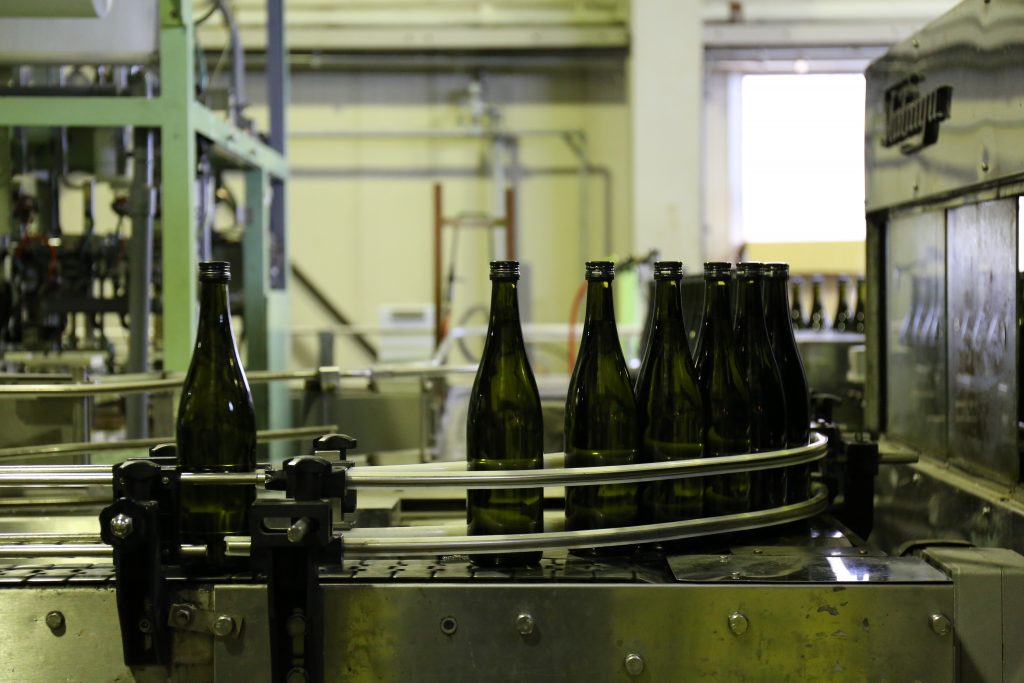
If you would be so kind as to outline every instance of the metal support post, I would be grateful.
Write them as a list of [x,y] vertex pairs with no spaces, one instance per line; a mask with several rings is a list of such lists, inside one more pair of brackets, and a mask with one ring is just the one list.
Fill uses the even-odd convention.
[[[150,285],[153,274],[153,237],[155,206],[155,134],[152,129],[136,128],[134,135],[134,172],[132,192],[132,233],[129,250],[130,285],[129,300],[130,330],[128,371],[134,373],[146,373],[149,369]],[[145,392],[126,397],[127,423],[128,438],[146,438],[149,434],[149,396]]]

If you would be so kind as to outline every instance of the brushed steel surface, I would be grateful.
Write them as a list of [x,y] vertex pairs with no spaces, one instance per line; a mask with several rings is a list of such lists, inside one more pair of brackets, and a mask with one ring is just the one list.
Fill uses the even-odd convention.
[[886,304],[885,308],[887,388],[886,405],[888,434],[943,457],[947,452],[947,385],[945,275],[946,218],[944,212],[940,210],[899,216],[889,222],[887,232]]
[[[847,586],[695,585],[660,586],[576,585],[533,586],[527,585],[473,586],[372,584],[327,586],[325,590],[328,680],[383,683],[393,681],[675,681],[802,681],[954,681],[954,639],[937,637],[928,623],[934,612],[953,613],[952,584],[855,584]],[[516,631],[516,616],[526,610],[535,618],[535,631],[525,638]],[[730,632],[729,616],[739,610],[748,621],[748,630],[739,637]],[[623,664],[630,653],[641,656],[645,665],[641,674],[632,678]],[[456,619],[459,628],[449,635],[439,626],[447,616]]]
[[[1010,1],[967,0],[895,47],[867,68],[866,119],[866,199],[869,212],[948,195],[1010,179],[1024,172],[1024,90],[1024,4]],[[922,98],[944,86],[952,87],[950,118],[940,124],[936,144],[905,154],[899,144],[887,147],[883,143],[886,132],[886,91],[909,78],[920,79],[916,86]]]
[[1017,352],[1016,296],[1018,209],[1017,197],[951,208],[947,213],[948,342],[949,440],[950,461],[969,472],[1010,486],[1020,481],[1020,457],[1017,446],[1018,435],[1016,395],[1017,383]]

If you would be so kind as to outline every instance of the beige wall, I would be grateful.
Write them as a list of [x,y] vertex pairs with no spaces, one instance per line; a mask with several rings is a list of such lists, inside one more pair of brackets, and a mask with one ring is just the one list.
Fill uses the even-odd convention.
[[[433,182],[443,182],[446,214],[492,209],[491,183],[473,174],[487,166],[488,145],[478,140],[444,140],[308,138],[292,136],[288,152],[294,175],[290,183],[289,220],[291,258],[312,276],[328,296],[359,325],[376,325],[380,305],[432,303]],[[578,67],[486,74],[482,80],[485,102],[498,108],[505,130],[582,130],[586,135],[590,162],[607,173],[590,176],[585,235],[581,234],[577,159],[568,146],[558,137],[523,137],[518,154],[525,175],[519,185],[519,256],[528,275],[523,304],[533,322],[565,322],[573,293],[581,278],[584,259],[627,254],[631,245],[629,115],[622,63],[617,61],[595,68]],[[294,73],[289,121],[290,131],[451,130],[468,125],[468,112],[458,96],[471,79],[466,75],[367,72],[363,73]],[[488,240],[481,231],[463,231],[460,238],[453,320],[471,307],[488,301]],[[292,326],[300,332],[330,323],[326,314],[293,283]],[[294,345],[294,362],[305,367],[316,362],[316,342],[299,336]],[[346,342],[336,348],[342,366],[365,366],[367,359]],[[607,183],[612,235],[610,250],[604,245]],[[255,105],[250,113],[262,124],[265,111]],[[254,86],[251,98],[258,102],[262,95]]]

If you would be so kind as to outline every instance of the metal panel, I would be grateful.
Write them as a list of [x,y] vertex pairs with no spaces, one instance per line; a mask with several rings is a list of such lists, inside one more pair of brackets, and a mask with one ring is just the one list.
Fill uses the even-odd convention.
[[1012,486],[1020,480],[1015,392],[1017,387],[1016,324],[1017,200],[1012,198],[950,209],[948,213],[948,331],[949,451],[951,461],[969,471]]
[[[0,606],[0,623],[3,631],[0,640],[0,680],[23,683],[52,683],[56,681],[76,680],[98,683],[117,680],[128,681],[134,680],[128,668],[123,664],[118,619],[113,588],[57,589],[15,588],[4,591]],[[62,628],[51,630],[44,621],[50,611],[61,611],[64,624]]]
[[158,50],[157,11],[157,0],[123,0],[113,4],[109,13],[104,18],[4,18],[0,23],[0,63],[105,63],[137,64],[152,62]]
[[[1024,174],[1024,128],[1019,125],[1024,98],[1024,4],[1018,2],[967,0],[908,40],[892,48],[886,56],[872,64],[867,71],[866,148],[866,199],[869,212],[963,191],[967,189]],[[948,119],[939,123],[937,143],[915,150],[916,140],[886,146],[887,99],[901,83],[905,86],[898,98],[915,94],[922,100],[941,87],[952,87],[952,100]]]
[[[663,586],[561,585],[540,587],[524,585],[443,586],[371,584],[326,587],[327,679],[351,681],[667,681],[685,672],[686,680],[766,680],[767,671],[771,681],[953,681],[954,638],[935,634],[929,625],[930,614],[953,612],[951,585],[751,586]],[[532,617],[532,632],[524,636],[516,630],[520,614]],[[626,662],[632,654],[642,659],[642,672],[631,677]]]
[[955,619],[958,646],[957,670],[959,683],[1009,683],[1024,680],[1024,650],[1008,643],[1020,644],[1024,639],[1024,557],[1012,551],[996,548],[936,548],[925,551],[925,557],[950,573],[955,582]]
[[901,216],[890,221],[887,233],[886,306],[887,423],[889,434],[937,455],[946,455],[947,387],[945,273],[946,249],[945,214],[942,210]]

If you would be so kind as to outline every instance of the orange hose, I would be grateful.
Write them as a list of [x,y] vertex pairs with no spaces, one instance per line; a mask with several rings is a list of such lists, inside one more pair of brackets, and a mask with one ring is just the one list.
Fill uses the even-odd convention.
[[576,323],[580,306],[587,290],[587,282],[585,279],[579,286],[575,294],[571,305],[569,317],[568,342],[568,372],[571,374],[574,368],[576,359],[575,328]]

